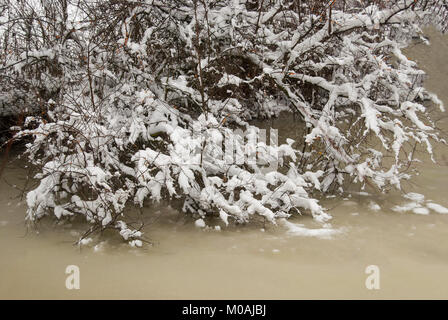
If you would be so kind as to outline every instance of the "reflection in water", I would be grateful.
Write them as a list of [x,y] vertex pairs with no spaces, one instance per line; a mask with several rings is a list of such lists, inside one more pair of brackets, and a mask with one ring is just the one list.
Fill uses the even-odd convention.
[[[11,185],[23,185],[25,172],[16,164],[10,164],[0,185],[0,298],[205,298],[274,298],[448,298],[448,250],[446,242],[448,234],[448,216],[440,206],[448,207],[447,189],[448,173],[448,147],[435,146],[437,165],[424,156],[418,166],[421,174],[404,187],[406,193],[417,193],[425,196],[411,195],[406,200],[397,192],[379,194],[371,190],[362,190],[344,198],[328,198],[321,201],[334,218],[329,225],[321,226],[305,215],[276,226],[244,226],[223,231],[197,229],[166,205],[145,209],[152,220],[144,231],[154,242],[153,246],[137,250],[104,233],[100,240],[80,249],[71,245],[83,230],[78,224],[60,226],[46,220],[37,230],[26,230],[23,220],[25,208]],[[427,30],[432,46],[416,45],[406,51],[429,75],[425,85],[448,104],[447,65],[448,36],[443,36],[432,30]],[[70,290],[65,289],[66,265],[79,265],[81,274],[81,290]],[[376,265],[380,268],[381,290],[367,290],[365,286],[367,265]],[[282,135],[294,130],[287,117],[271,121],[273,127],[281,127]],[[438,127],[448,130],[447,117],[439,116]]]

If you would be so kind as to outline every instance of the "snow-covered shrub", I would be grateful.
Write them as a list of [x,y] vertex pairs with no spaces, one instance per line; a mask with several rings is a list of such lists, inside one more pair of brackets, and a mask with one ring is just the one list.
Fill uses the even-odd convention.
[[[443,109],[441,101],[422,87],[423,72],[400,51],[412,37],[421,37],[419,25],[431,11],[418,1],[378,1],[366,6],[356,1],[327,1],[147,0],[143,1],[53,1],[5,7],[3,15],[2,46],[16,46],[3,52],[2,61],[7,76],[14,80],[9,96],[22,90],[36,113],[28,117],[15,139],[28,139],[26,156],[41,171],[36,175],[39,185],[27,193],[28,219],[34,221],[46,215],[58,217],[82,216],[93,225],[87,233],[110,228],[117,229],[126,241],[142,238],[142,232],[125,221],[124,208],[131,204],[143,206],[147,200],[178,198],[184,201],[183,209],[206,221],[211,216],[221,217],[223,224],[252,221],[258,217],[275,224],[277,219],[308,211],[320,222],[331,218],[315,199],[322,193],[342,190],[345,183],[371,184],[382,190],[394,186],[400,189],[400,182],[410,177],[406,172],[414,156],[405,145],[424,144],[431,154],[430,139],[440,140],[423,102],[430,99]],[[256,140],[261,131],[250,123],[251,119],[275,117],[282,111],[298,114],[297,128],[304,132],[303,139],[278,145]],[[243,154],[256,156],[258,161],[234,161]],[[394,161],[383,160],[390,154]]]

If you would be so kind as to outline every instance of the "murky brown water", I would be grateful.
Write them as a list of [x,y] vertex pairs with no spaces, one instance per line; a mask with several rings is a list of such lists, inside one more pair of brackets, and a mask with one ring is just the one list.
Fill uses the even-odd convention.
[[[246,299],[381,298],[448,298],[448,214],[439,214],[433,211],[426,215],[392,211],[390,207],[403,204],[403,199],[396,193],[384,195],[372,192],[368,195],[361,194],[347,199],[328,199],[323,202],[333,216],[331,228],[339,232],[328,238],[287,234],[283,228],[268,228],[263,232],[261,226],[247,227],[219,232],[198,230],[191,223],[186,225],[172,209],[161,206],[159,219],[144,230],[156,244],[145,249],[134,249],[106,235],[97,247],[87,246],[81,250],[73,244],[80,226],[56,226],[44,221],[38,232],[26,229],[23,220],[25,207],[10,184],[23,185],[25,170],[16,164],[9,165],[0,184],[0,298],[58,298],[207,299]],[[407,49],[408,53],[430,75],[425,85],[440,96],[448,107],[448,37],[429,30],[431,47],[420,45]],[[439,165],[426,160],[418,166],[422,174],[406,186],[406,192],[416,192],[448,208],[448,148],[438,146],[436,150]],[[81,272],[81,290],[67,290],[65,286],[67,265],[78,265]],[[377,265],[380,269],[380,290],[367,290],[365,268],[369,265]],[[320,227],[308,217],[302,217],[293,221],[311,229]],[[444,118],[437,124],[448,131],[448,121]],[[381,210],[374,210],[372,202],[381,206]]]

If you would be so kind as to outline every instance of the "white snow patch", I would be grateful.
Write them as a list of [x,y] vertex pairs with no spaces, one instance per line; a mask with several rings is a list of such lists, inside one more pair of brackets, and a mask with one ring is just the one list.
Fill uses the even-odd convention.
[[416,214],[428,215],[429,214],[429,210],[427,208],[421,207],[416,207],[418,208],[414,208],[413,211]]
[[419,207],[419,205],[418,204],[414,202],[410,202],[410,203],[405,204],[402,206],[395,206],[390,209],[396,212],[406,212],[414,209],[415,208]]
[[141,240],[133,240],[129,242],[129,245],[132,247],[142,247],[143,244]]
[[80,239],[82,240],[78,243],[81,245],[86,245],[92,242],[94,240],[91,238],[86,238],[84,239]]
[[332,236],[336,234],[341,233],[341,230],[338,230],[327,228],[310,229],[303,226],[305,225],[301,224],[295,224],[290,222],[285,219],[283,219],[280,221],[283,226],[287,228],[287,233],[294,236],[316,237],[324,239],[330,239]]
[[434,203],[428,202],[427,204],[426,202],[426,207],[427,207],[432,210],[435,211],[440,214],[448,214],[448,208],[445,207],[436,203]]
[[372,201],[371,201],[369,205],[369,209],[375,211],[379,211],[381,208],[378,204]]
[[202,219],[197,219],[195,222],[195,226],[199,228],[204,228],[206,226],[204,220]]
[[93,249],[95,253],[96,252],[100,252],[104,250],[105,246],[107,241],[104,241],[100,242],[101,243],[95,245]]
[[404,197],[408,199],[419,203],[424,201],[424,195],[417,193],[415,193],[411,192],[404,195]]

